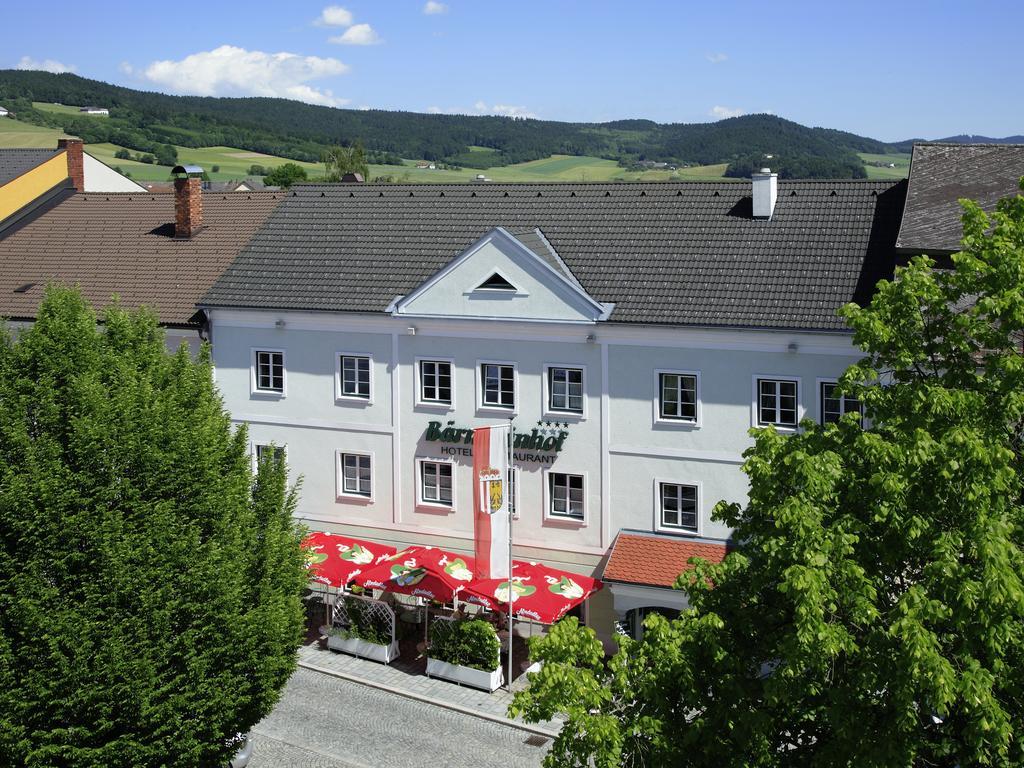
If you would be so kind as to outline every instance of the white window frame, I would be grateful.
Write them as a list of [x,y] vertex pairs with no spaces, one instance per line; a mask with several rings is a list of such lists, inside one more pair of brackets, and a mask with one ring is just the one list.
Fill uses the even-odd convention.
[[[252,347],[250,355],[250,377],[251,395],[267,398],[275,398],[282,399],[287,396],[288,378],[287,356],[285,350],[267,347]],[[282,365],[282,387],[281,391],[258,388],[258,353],[275,353],[281,355]]]
[[[336,467],[336,498],[340,501],[372,502],[375,496],[376,474],[375,457],[373,452],[356,450],[338,449],[336,453],[335,463]],[[369,496],[346,490],[344,486],[344,468],[343,459],[347,455],[369,458],[370,464],[370,489]]]
[[[752,427],[759,428],[773,426],[778,432],[796,432],[805,415],[803,404],[802,382],[801,377],[778,374],[754,374],[752,380],[751,421]],[[761,422],[759,417],[760,413],[760,397],[759,384],[760,380],[795,382],[796,386],[796,425],[784,425]]]
[[[457,507],[457,466],[451,458],[443,457],[416,457],[415,472],[416,498],[417,507],[433,511],[439,511],[454,512]],[[447,464],[451,467],[452,483],[452,500],[450,505],[437,501],[423,499],[423,467],[425,463]]]
[[[542,413],[545,418],[561,420],[572,420],[583,421],[587,419],[588,413],[588,396],[587,392],[588,374],[586,365],[575,363],[545,363],[542,367]],[[556,368],[577,370],[581,371],[582,411],[552,409],[550,404],[551,370]]]
[[[698,537],[702,535],[703,527],[703,489],[701,481],[686,480],[677,478],[655,477],[653,481],[653,531],[681,536]],[[695,530],[665,525],[663,521],[662,499],[661,488],[663,484],[692,487],[696,489],[696,526]]]
[[[520,398],[520,387],[518,373],[518,363],[511,361],[489,360],[477,360],[474,371],[477,407],[477,411],[495,414],[514,415],[518,414]],[[484,403],[484,389],[482,371],[483,365],[491,365],[510,366],[513,370],[513,408],[508,408]]]
[[[824,404],[823,389],[823,385],[828,384],[838,384],[838,379],[818,378],[816,381],[816,408],[817,420],[820,424],[825,425],[823,409]],[[860,423],[863,428],[865,420],[864,411],[864,405],[863,401],[859,401],[861,406],[860,411]],[[843,394],[842,399],[844,409],[847,396]]]
[[[456,368],[454,358],[423,356],[415,358],[414,383],[415,388],[414,401],[416,407],[430,409],[447,412],[455,409],[456,397]],[[432,401],[422,399],[421,364],[425,362],[446,363],[450,366],[451,374],[451,397],[450,402]]]
[[[335,355],[335,400],[341,404],[362,405],[372,405],[374,398],[374,357],[368,353],[338,351]],[[344,357],[359,358],[365,358],[368,362],[368,397],[347,394],[343,394],[343,382],[342,361]]]
[[285,462],[287,468],[288,462],[288,445],[277,445],[272,442],[274,441],[262,442],[251,441],[250,446],[250,451],[253,475],[258,472],[258,453],[259,449],[272,447],[282,450]]
[[[563,468],[556,470],[552,468],[542,468],[544,523],[581,528],[589,524],[589,479],[587,471],[574,471]],[[583,478],[583,519],[566,516],[552,514],[551,474],[579,476]]]
[[[654,372],[653,382],[654,386],[653,410],[654,424],[683,429],[699,429],[702,425],[702,405],[701,376],[700,371],[662,368],[656,368]],[[661,380],[663,374],[695,377],[695,420],[689,420],[662,416],[662,391]]]

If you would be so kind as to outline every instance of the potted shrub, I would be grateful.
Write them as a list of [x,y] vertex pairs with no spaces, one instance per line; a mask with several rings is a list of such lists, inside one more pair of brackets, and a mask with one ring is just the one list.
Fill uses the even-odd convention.
[[367,601],[351,596],[340,596],[345,608],[344,612],[348,620],[347,624],[335,624],[329,628],[327,644],[330,649],[344,652],[384,663],[388,663],[399,655],[398,644],[388,629],[380,621],[375,621],[371,606]]
[[446,629],[432,632],[427,651],[427,676],[438,677],[492,692],[504,683],[500,660],[500,642],[490,622],[480,619],[454,621]]

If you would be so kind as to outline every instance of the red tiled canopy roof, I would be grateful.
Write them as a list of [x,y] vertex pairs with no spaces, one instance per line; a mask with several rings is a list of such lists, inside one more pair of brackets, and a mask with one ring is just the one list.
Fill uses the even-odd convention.
[[728,550],[726,545],[665,536],[632,534],[623,532],[617,536],[603,574],[604,580],[651,586],[671,588],[679,574],[692,568],[688,561],[692,557],[699,557],[713,563],[722,562]]

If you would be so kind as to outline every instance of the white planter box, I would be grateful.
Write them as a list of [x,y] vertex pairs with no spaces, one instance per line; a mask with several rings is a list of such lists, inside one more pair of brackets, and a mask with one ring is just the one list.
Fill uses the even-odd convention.
[[499,668],[489,672],[459,665],[452,664],[428,657],[426,671],[427,677],[436,677],[488,691],[493,692],[503,684],[504,680],[503,671]]
[[338,635],[330,634],[328,638],[328,648],[387,664],[399,656],[398,642],[394,641],[388,645],[384,645],[373,643],[357,638],[344,638]]

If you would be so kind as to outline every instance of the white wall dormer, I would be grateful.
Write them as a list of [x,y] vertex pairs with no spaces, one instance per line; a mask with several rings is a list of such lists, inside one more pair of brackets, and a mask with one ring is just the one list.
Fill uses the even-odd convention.
[[[507,320],[533,322],[594,323],[608,318],[614,306],[600,303],[586,293],[558,257],[539,231],[534,230],[518,237],[500,227],[490,231],[411,293],[394,301],[388,310],[395,316]],[[539,253],[527,246],[523,240],[534,243]]]

